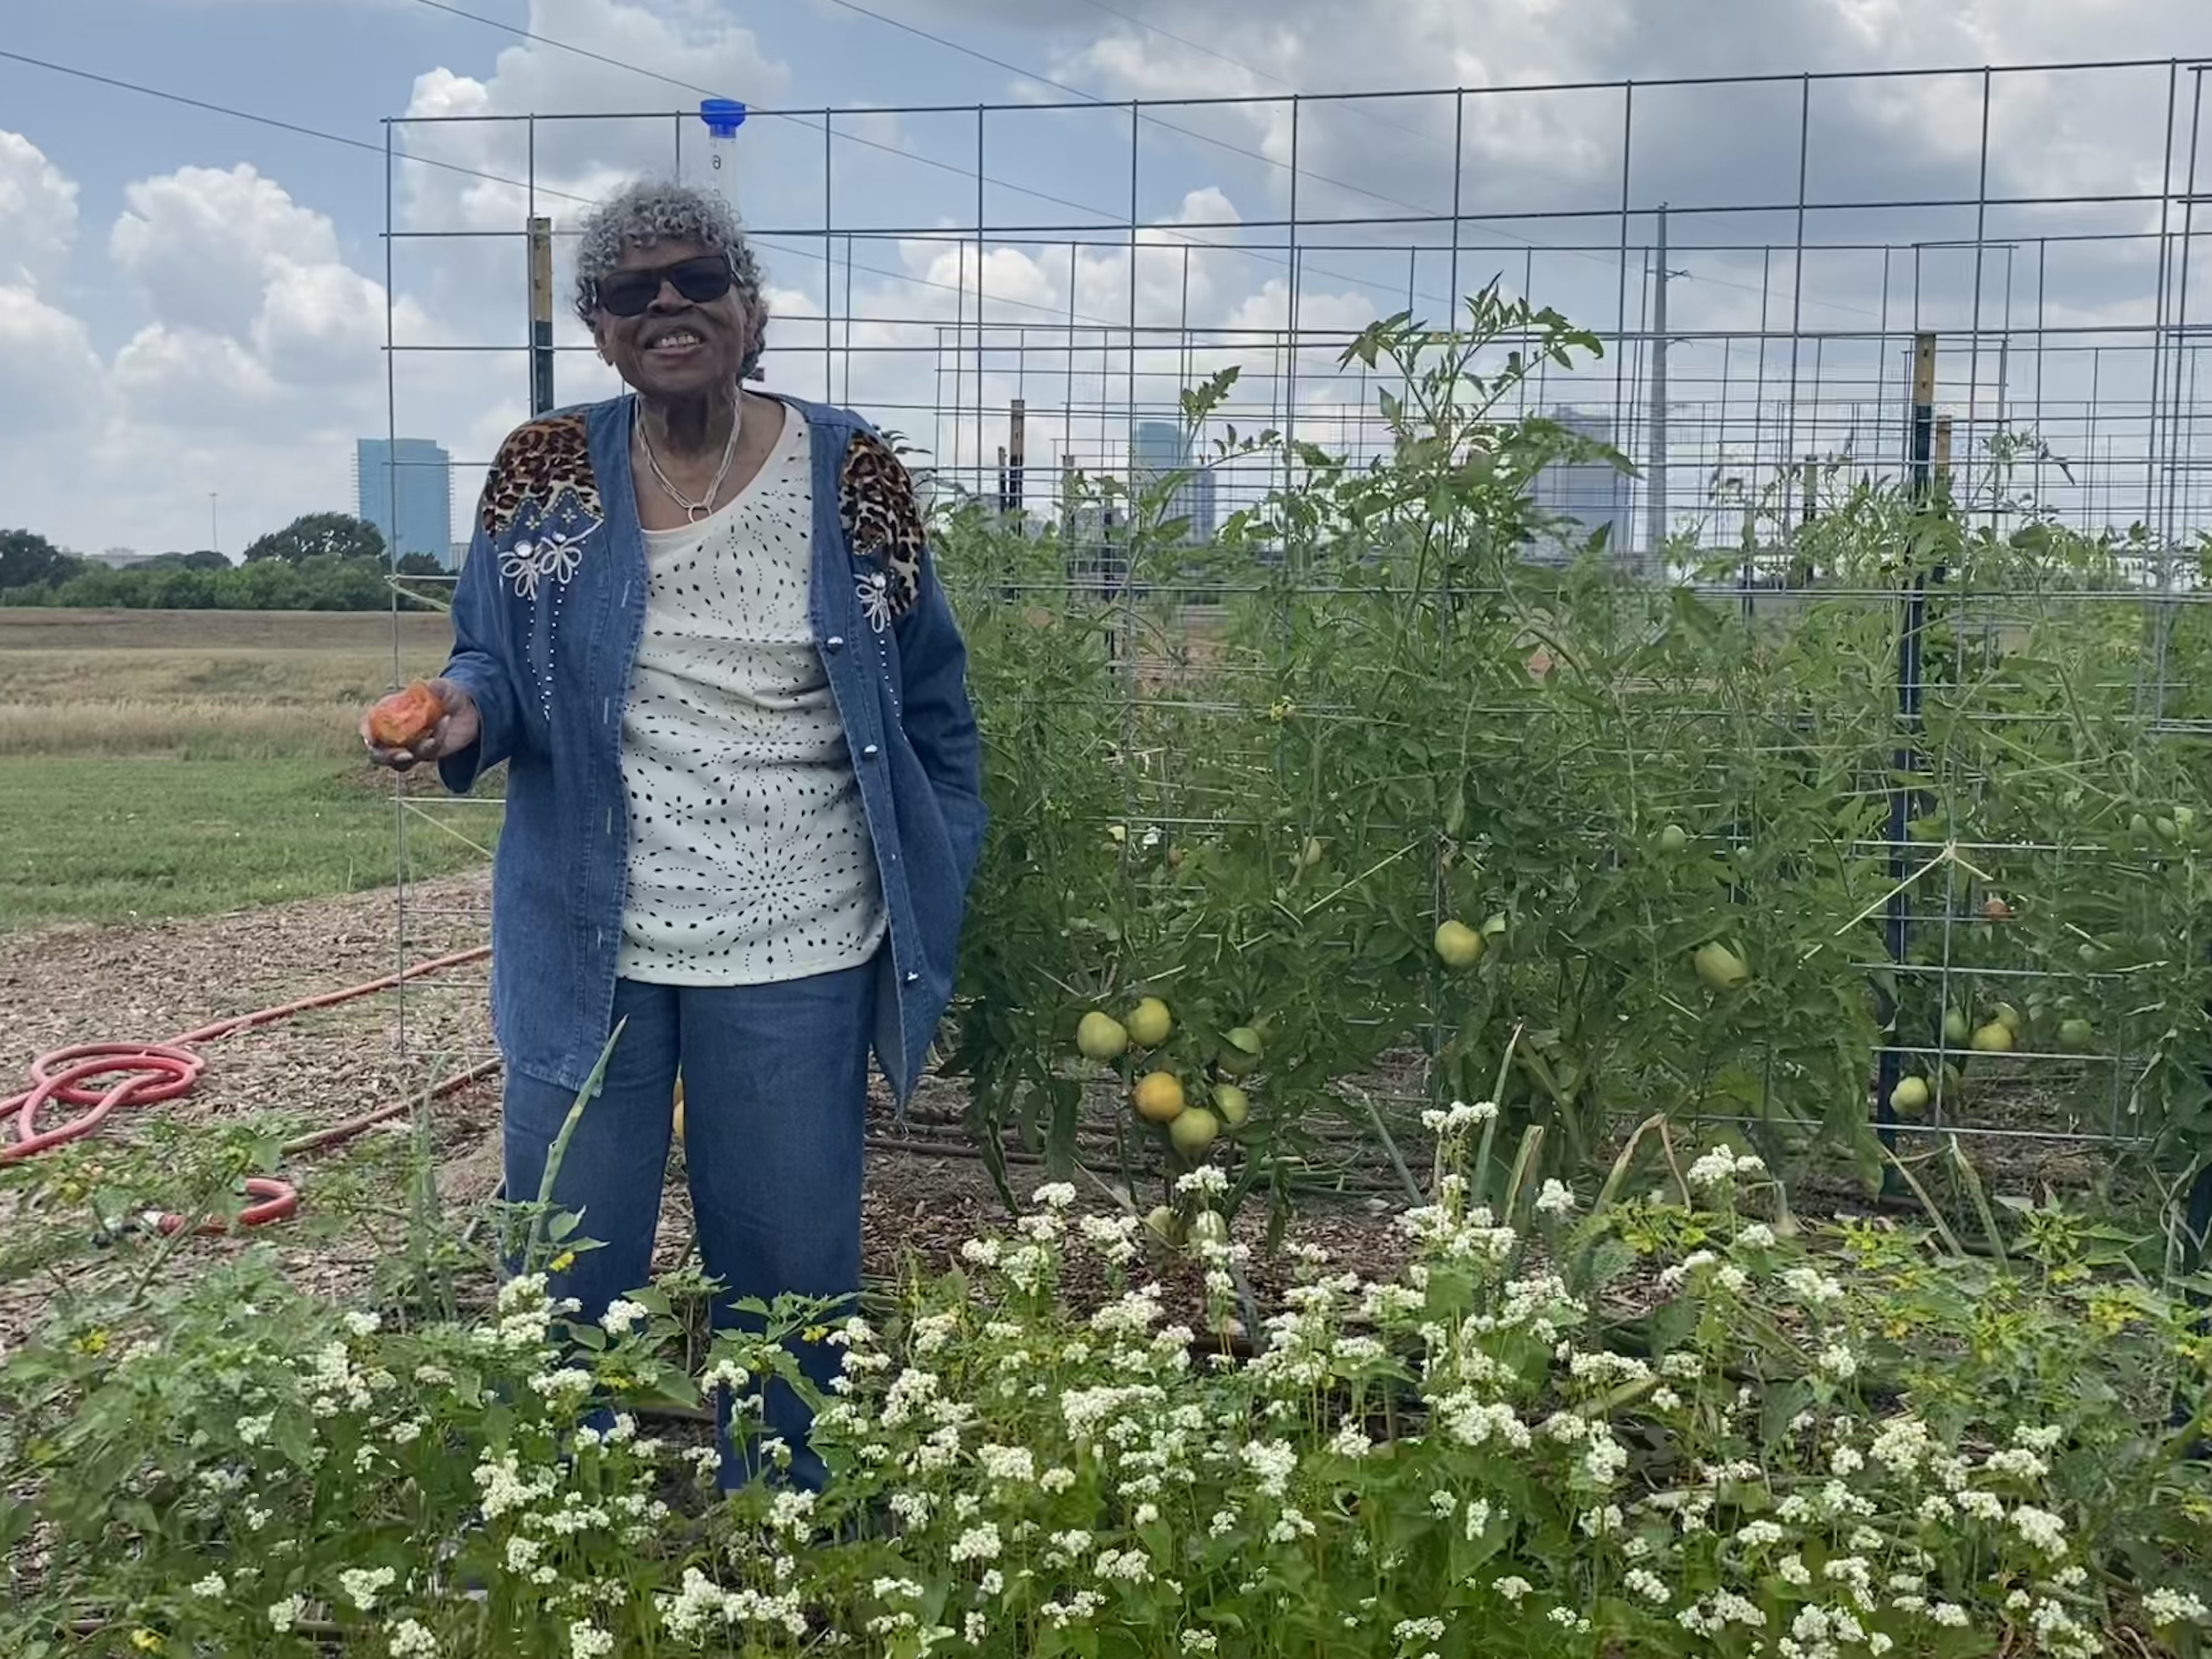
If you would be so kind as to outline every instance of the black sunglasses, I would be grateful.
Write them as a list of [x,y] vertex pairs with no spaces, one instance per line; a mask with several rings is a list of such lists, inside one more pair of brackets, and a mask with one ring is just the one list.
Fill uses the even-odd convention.
[[643,314],[658,296],[664,283],[672,284],[685,300],[697,305],[711,304],[728,293],[733,285],[734,276],[727,255],[714,253],[695,257],[657,268],[618,269],[600,278],[594,287],[597,304],[610,315],[626,318]]

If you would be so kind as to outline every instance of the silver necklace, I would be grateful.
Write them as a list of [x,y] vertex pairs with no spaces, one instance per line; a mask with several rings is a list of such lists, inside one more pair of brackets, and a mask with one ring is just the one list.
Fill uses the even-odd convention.
[[719,467],[704,497],[694,501],[678,491],[670,480],[653,453],[647,429],[641,412],[638,422],[639,438],[650,471],[668,498],[685,512],[688,522],[696,523],[713,512],[713,504],[731,469],[742,426],[741,414],[743,394],[740,391],[738,404],[733,407],[732,427]]

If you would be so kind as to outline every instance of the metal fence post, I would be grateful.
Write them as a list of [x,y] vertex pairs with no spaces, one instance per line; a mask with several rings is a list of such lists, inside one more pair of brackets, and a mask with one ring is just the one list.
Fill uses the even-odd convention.
[[[1926,577],[1920,569],[1905,568],[1898,672],[1899,739],[1888,798],[1888,872],[1893,887],[1886,912],[1886,942],[1890,962],[1902,967],[1909,950],[1911,896],[1906,886],[1909,830],[1916,803],[1911,779],[1920,769],[1919,739],[1922,729],[1922,645],[1925,622]],[[1931,490],[1934,444],[1936,336],[1923,331],[1915,337],[1906,471],[1914,500],[1924,502]],[[1894,1147],[1897,1119],[1890,1098],[1900,1079],[1901,1058],[1896,1046],[1899,1000],[1885,993],[1880,1001],[1886,1042],[1877,1065],[1876,1119],[1884,1146]]]

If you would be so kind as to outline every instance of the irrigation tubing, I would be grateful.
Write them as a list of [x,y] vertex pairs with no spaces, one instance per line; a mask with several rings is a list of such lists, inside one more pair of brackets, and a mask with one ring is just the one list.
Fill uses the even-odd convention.
[[[68,1046],[43,1054],[31,1063],[27,1091],[0,1102],[0,1164],[25,1160],[92,1134],[119,1110],[167,1103],[191,1094],[207,1066],[199,1048],[225,1037],[393,989],[408,981],[489,958],[488,946],[415,963],[381,978],[216,1022],[159,1042],[102,1042]],[[297,1213],[298,1187],[285,1179],[256,1176],[243,1182],[249,1204],[228,1219],[189,1218],[170,1212],[149,1218],[160,1231],[173,1234],[189,1225],[198,1233],[218,1234],[280,1222]],[[289,1158],[345,1142],[410,1110],[416,1102],[410,1096],[287,1142],[281,1152]],[[428,1098],[440,1098],[495,1070],[495,1061],[446,1077],[432,1087]],[[62,1116],[57,1109],[75,1109],[75,1115]]]

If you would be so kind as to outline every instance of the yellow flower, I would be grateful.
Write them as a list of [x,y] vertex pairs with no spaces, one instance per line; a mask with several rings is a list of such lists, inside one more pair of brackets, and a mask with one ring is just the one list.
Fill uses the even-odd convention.
[[157,1632],[149,1628],[140,1627],[133,1630],[130,1638],[131,1646],[138,1651],[149,1653],[160,1653],[165,1646],[164,1638]]
[[564,1250],[552,1260],[550,1265],[550,1271],[554,1273],[564,1273],[574,1266],[576,1259],[574,1250]]
[[809,1344],[817,1344],[825,1340],[830,1333],[827,1325],[817,1324],[808,1328],[801,1334],[801,1341]]
[[105,1329],[94,1329],[79,1339],[76,1346],[81,1353],[95,1356],[104,1352],[108,1344],[109,1337]]

